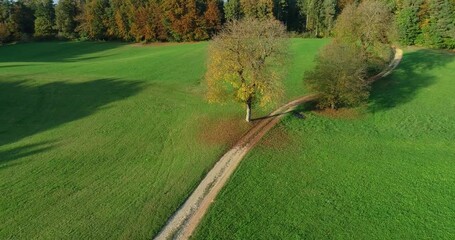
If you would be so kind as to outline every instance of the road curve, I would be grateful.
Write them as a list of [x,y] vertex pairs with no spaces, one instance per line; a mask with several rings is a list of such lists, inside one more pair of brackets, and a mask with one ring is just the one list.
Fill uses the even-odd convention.
[[[301,97],[282,106],[273,112],[265,118],[256,121],[255,125],[234,146],[218,161],[183,204],[170,218],[159,234],[153,239],[157,240],[180,239],[188,239],[194,231],[218,194],[244,157],[259,141],[265,134],[277,124],[285,114],[291,112],[302,104],[317,99],[317,94],[312,94]],[[403,54],[401,49],[395,48],[395,57],[384,71],[373,77],[368,80],[370,83],[387,76],[396,68],[401,61]]]

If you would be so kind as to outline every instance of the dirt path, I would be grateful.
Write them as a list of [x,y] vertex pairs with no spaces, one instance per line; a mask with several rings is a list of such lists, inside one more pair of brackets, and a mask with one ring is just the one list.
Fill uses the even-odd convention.
[[[316,99],[318,95],[314,94],[301,97],[282,106],[269,115],[268,117],[257,121],[252,129],[246,134],[241,139],[238,143],[221,158],[209,172],[185,202],[174,214],[168,221],[161,231],[155,238],[156,240],[179,239],[188,239],[194,231],[200,222],[214,200],[231,175],[232,175],[243,158],[259,141],[265,134],[277,124],[286,113],[291,112],[296,109],[299,105]],[[386,69],[379,74],[369,79],[369,82],[373,82],[390,74],[398,65],[402,58],[404,52],[400,49],[396,49],[394,58]]]

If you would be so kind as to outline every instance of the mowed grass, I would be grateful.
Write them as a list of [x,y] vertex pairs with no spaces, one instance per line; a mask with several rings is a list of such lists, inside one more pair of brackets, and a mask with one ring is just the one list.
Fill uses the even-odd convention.
[[[211,105],[205,102],[203,80],[208,43],[141,46],[116,43],[64,42],[45,42],[4,46],[0,48],[0,239],[113,239],[149,239],[157,233],[161,227],[224,152],[249,126],[243,123],[243,107],[235,104]],[[296,40],[292,42],[292,62],[296,67],[291,69],[285,85],[293,91],[289,98],[304,92],[300,79],[319,48],[328,41],[318,40]]]
[[407,49],[402,63],[392,75],[375,83],[368,106],[357,110],[362,113],[346,112],[343,117],[334,118],[302,108],[308,119],[301,120],[288,115],[281,124],[268,134],[261,144],[248,155],[213,205],[197,231],[195,239],[455,239],[455,97],[455,55],[437,51],[418,49]]

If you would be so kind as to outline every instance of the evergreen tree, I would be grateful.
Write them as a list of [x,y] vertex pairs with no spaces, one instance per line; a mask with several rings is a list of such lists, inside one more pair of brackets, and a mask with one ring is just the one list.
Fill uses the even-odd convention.
[[18,1],[13,4],[12,9],[13,7],[11,14],[12,14],[11,18],[13,23],[15,23],[17,27],[15,32],[16,40],[29,39],[32,35],[33,37],[34,29],[34,24],[35,18],[32,9],[24,4],[22,1]]
[[299,6],[302,16],[305,16],[305,26],[306,30],[310,32],[313,36],[319,37],[321,35],[322,25],[323,18],[321,16],[322,14],[323,2],[319,0],[300,0],[299,2]]
[[131,33],[137,42],[143,41],[148,42],[161,41],[165,41],[167,38],[166,30],[163,21],[163,13],[159,4],[156,0],[150,0],[144,5],[136,8],[134,18],[131,27]]
[[240,4],[243,15],[247,17],[250,17],[262,19],[266,18],[273,17],[273,10],[274,4],[273,0],[240,0]]
[[42,39],[46,39],[54,37],[55,33],[54,29],[55,21],[55,12],[54,5],[52,0],[44,0],[36,3],[35,20],[35,30],[34,37]]
[[60,0],[56,7],[56,27],[58,31],[58,35],[70,39],[78,37],[75,30],[78,24],[76,18],[80,13],[78,1],[72,0]]
[[396,15],[396,21],[399,39],[401,43],[407,45],[411,45],[415,44],[416,39],[420,32],[418,12],[422,1],[408,0],[404,0],[401,6]]
[[226,20],[228,21],[239,20],[242,16],[241,8],[240,4],[240,0],[229,0],[225,3],[224,7],[224,11]]
[[207,31],[210,37],[211,36],[212,36],[221,29],[221,14],[217,0],[208,0],[207,7],[207,9],[204,15]]
[[323,24],[324,36],[326,37],[330,36],[331,33],[334,26],[335,19],[336,15],[336,0],[324,0],[323,5],[323,9],[322,14],[323,12]]
[[12,2],[8,0],[0,0],[0,44],[2,44],[8,42],[12,40],[12,34],[10,22],[11,10],[11,6]]
[[289,1],[287,0],[275,0],[274,3],[274,15],[276,19],[284,23],[285,26],[288,26],[288,21],[289,21],[288,17],[289,17],[288,13],[289,9]]
[[188,41],[201,40],[204,36],[204,34],[200,32],[197,32],[197,26],[201,24],[200,19],[198,15],[197,9],[196,0],[165,0],[163,3],[169,30],[174,41]]
[[425,44],[428,46],[438,48],[455,48],[455,7],[453,1],[449,0],[429,0],[429,15],[428,24],[424,25],[422,29],[424,37]]
[[114,14],[110,16],[111,20],[109,26],[108,24],[109,32],[115,37],[127,41],[132,40],[131,31],[131,26],[134,18],[135,6],[131,0],[110,0],[110,14]]
[[84,6],[82,15],[80,16],[81,24],[78,29],[81,35],[90,39],[104,39],[107,37],[106,30],[107,30],[106,23],[108,23],[106,9],[109,9],[109,4],[108,0],[89,0]]

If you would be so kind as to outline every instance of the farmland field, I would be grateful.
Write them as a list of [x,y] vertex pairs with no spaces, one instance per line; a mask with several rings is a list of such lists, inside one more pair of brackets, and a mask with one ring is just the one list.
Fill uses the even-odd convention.
[[261,144],[246,157],[214,203],[197,231],[195,239],[455,239],[455,101],[455,55],[447,52],[412,48],[406,50],[402,63],[392,75],[375,83],[368,105],[352,111],[345,110],[338,113],[310,111],[308,106],[300,108],[307,118],[303,120],[288,116],[262,140]]
[[[248,127],[243,121],[243,108],[231,103],[223,106],[207,104],[204,99],[204,78],[207,43],[141,46],[115,43],[69,42],[44,42],[0,46],[0,195],[0,239],[70,239],[148,239],[153,237],[205,174],[224,152]],[[305,70],[311,68],[314,55],[328,40],[296,40],[292,42],[290,71],[285,83],[288,94],[284,100],[304,94],[301,78]]]

